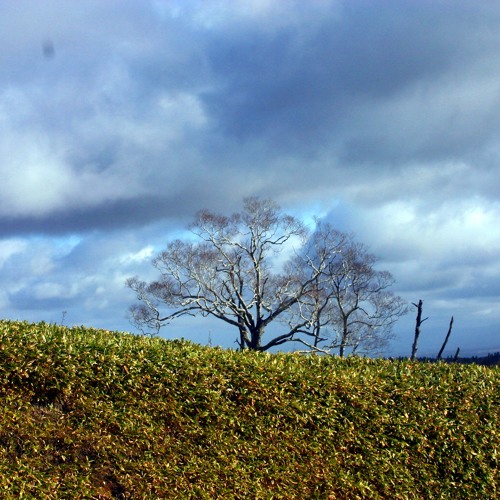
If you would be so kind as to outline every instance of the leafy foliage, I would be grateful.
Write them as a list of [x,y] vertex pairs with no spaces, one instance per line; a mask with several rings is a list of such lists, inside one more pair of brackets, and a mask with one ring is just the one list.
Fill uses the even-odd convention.
[[414,362],[242,352],[209,348],[182,341],[169,341],[100,330],[3,321],[0,326],[0,498],[8,498],[330,498],[498,498],[500,378],[498,368],[473,365],[426,364]]

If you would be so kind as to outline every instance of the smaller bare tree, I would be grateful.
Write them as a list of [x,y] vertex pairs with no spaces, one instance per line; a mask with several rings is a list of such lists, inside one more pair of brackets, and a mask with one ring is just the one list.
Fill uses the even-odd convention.
[[412,303],[417,309],[416,323],[415,330],[414,340],[412,346],[412,350],[410,358],[411,360],[415,360],[418,347],[419,335],[420,337],[422,323],[428,319],[428,317],[422,319],[423,306],[423,302],[420,298],[418,304]]
[[445,348],[447,344],[452,331],[454,319],[452,315],[450,322],[448,330],[444,340],[441,348],[438,354],[436,359],[439,361],[441,358]]
[[301,299],[293,309],[296,314],[312,317],[312,321],[300,332],[312,338],[312,342],[299,338],[294,339],[317,352],[330,353],[337,349],[339,356],[343,357],[349,347],[353,353],[359,350],[370,352],[379,352],[393,337],[393,326],[400,317],[408,312],[408,307],[404,300],[388,290],[394,283],[392,275],[386,271],[375,270],[376,257],[368,252],[365,246],[354,241],[352,236],[336,231],[328,224],[318,224],[316,231],[311,239],[312,243],[308,249],[313,261],[315,256],[322,256],[328,249],[330,257],[316,278],[312,292]]

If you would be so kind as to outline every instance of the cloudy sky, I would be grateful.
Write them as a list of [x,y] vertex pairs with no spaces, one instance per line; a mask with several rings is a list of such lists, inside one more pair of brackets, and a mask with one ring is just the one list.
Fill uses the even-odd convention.
[[[128,276],[153,277],[150,260],[169,240],[180,235],[201,207],[227,213],[238,209],[244,196],[272,197],[287,211],[310,221],[313,214],[325,218],[339,229],[355,233],[380,259],[380,268],[390,271],[398,281],[393,290],[412,303],[424,299],[424,317],[419,354],[437,354],[453,314],[455,323],[447,354],[453,354],[458,346],[464,354],[500,350],[500,4],[497,0],[101,0],[8,0],[0,2],[0,317],[14,319],[58,322],[133,331],[126,315],[134,296],[123,284]],[[184,320],[170,326],[164,335],[231,345],[235,337],[214,325]],[[387,354],[410,354],[416,310],[397,324],[398,339]]]

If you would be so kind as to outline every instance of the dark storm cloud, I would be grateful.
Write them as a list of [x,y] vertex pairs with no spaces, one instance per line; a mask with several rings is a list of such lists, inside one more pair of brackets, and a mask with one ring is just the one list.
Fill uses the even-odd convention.
[[56,235],[73,234],[83,232],[90,232],[98,228],[102,231],[139,227],[153,223],[158,220],[183,219],[184,213],[197,211],[196,207],[187,206],[182,196],[180,195],[170,198],[155,196],[142,197],[130,200],[109,202],[89,209],[66,211],[62,210],[51,214],[50,218],[20,217],[10,220],[0,220],[0,236],[29,234],[48,235]]
[[[124,2],[118,14],[112,4],[92,2],[84,10],[66,5],[65,18],[57,18],[58,4],[50,2],[48,11],[37,11],[41,19],[21,22],[27,27],[36,26],[32,37],[16,38],[20,50],[3,62],[14,71],[4,73],[5,153],[9,195],[0,210],[0,225],[5,233],[56,227],[55,231],[87,230],[154,221],[172,206],[190,213],[192,205],[219,200],[221,187],[240,198],[244,184],[249,195],[264,188],[257,175],[269,178],[269,191],[286,198],[295,184],[313,196],[320,179],[341,189],[357,185],[353,178],[384,179],[415,161],[438,163],[428,168],[441,171],[441,161],[482,159],[473,169],[483,171],[494,154],[500,120],[495,110],[500,101],[499,80],[490,70],[499,67],[500,9],[487,1],[479,7],[470,3],[416,2],[360,2],[290,3],[275,12],[263,2],[263,12],[271,12],[268,17],[243,15],[240,4],[233,8],[240,13],[232,19],[228,10],[195,3],[158,10],[158,5]],[[36,63],[28,46],[51,25],[59,54],[49,66]],[[29,198],[44,170],[51,172],[50,189],[37,201]],[[490,167],[481,190],[492,191],[496,174]],[[208,186],[202,198],[192,179]],[[466,175],[477,183],[481,177]],[[247,182],[249,169],[255,178]]]
[[[424,130],[429,121],[419,124],[419,108],[396,109],[402,97],[407,98],[435,83],[442,92],[452,91],[457,72],[467,80],[480,63],[499,66],[500,56],[497,50],[500,36],[489,30],[500,27],[500,14],[497,8],[486,22],[488,32],[478,32],[477,4],[458,10],[456,4],[437,2],[400,2],[397,9],[391,2],[343,2],[340,12],[334,8],[315,18],[304,13],[304,22],[298,26],[285,26],[269,33],[258,24],[247,26],[226,41],[224,33],[217,33],[210,38],[209,59],[220,88],[203,97],[208,110],[225,134],[246,138],[264,136],[274,147],[286,149],[291,147],[295,152],[324,147],[325,140],[339,147],[333,150],[343,161],[370,162],[410,159],[417,153],[428,158],[457,156],[464,147],[463,139],[470,143],[470,147],[477,146],[478,138],[472,128],[464,131],[462,119],[470,118],[462,103],[456,101],[461,95],[452,96],[456,123],[449,122],[445,137],[439,108],[428,110],[436,121],[432,130]],[[405,134],[405,141],[395,144],[390,137],[395,128],[400,127],[402,118],[406,122],[414,120],[413,130]],[[382,115],[378,107],[388,104],[394,116]],[[492,109],[481,120],[499,122]]]

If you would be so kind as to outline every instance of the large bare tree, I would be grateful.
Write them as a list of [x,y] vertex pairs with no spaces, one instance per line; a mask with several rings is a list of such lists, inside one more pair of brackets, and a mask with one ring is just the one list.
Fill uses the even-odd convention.
[[[320,351],[320,343],[327,340],[320,335],[327,331],[336,331],[343,325],[340,349],[341,356],[347,346],[364,342],[368,347],[377,337],[376,333],[388,326],[397,315],[400,299],[392,296],[384,290],[390,284],[388,274],[374,272],[370,262],[346,261],[345,253],[354,247],[347,236],[335,231],[329,226],[320,226],[311,236],[302,221],[283,213],[273,201],[249,198],[244,201],[243,210],[228,217],[207,211],[200,211],[190,228],[197,241],[174,240],[154,259],[153,264],[160,273],[159,280],[147,283],[135,277],[128,280],[127,285],[135,291],[140,303],[131,307],[132,317],[137,326],[157,332],[161,326],[180,316],[191,315],[211,316],[237,328],[239,348],[264,351],[291,341],[298,341]],[[271,339],[264,341],[265,330],[274,321],[286,327]],[[369,254],[358,252],[361,260],[367,258]]]
[[[126,284],[135,291],[142,304],[131,307],[133,321],[140,326],[146,326],[155,330],[177,317],[185,315],[198,315],[215,317],[237,328],[239,332],[239,344],[241,349],[265,350],[288,341],[308,320],[304,319],[285,332],[263,344],[263,337],[267,326],[310,292],[312,284],[320,271],[311,266],[307,275],[304,265],[296,269],[279,262],[294,254],[294,248],[301,248],[309,233],[300,220],[282,213],[278,206],[270,200],[247,198],[243,210],[228,217],[205,211],[200,211],[190,229],[197,238],[196,242],[176,240],[169,244],[166,250],[156,257],[153,263],[160,273],[160,279],[149,283],[131,277]],[[160,313],[163,305],[176,310],[167,314]]]

